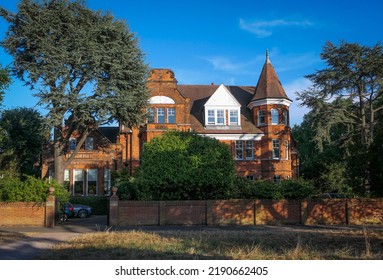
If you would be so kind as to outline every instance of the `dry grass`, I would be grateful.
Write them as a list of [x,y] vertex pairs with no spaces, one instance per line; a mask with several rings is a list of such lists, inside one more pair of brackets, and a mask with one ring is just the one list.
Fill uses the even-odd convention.
[[270,259],[308,260],[317,259],[383,259],[383,232],[363,229],[358,230],[342,229],[333,230],[325,229],[305,229],[287,230],[283,227],[270,229],[266,227],[261,229],[245,230],[227,230],[169,231],[132,231],[124,232],[110,231],[85,234],[68,242],[57,245],[45,254],[41,259],[86,259],[90,260],[105,259],[261,259],[265,260]]

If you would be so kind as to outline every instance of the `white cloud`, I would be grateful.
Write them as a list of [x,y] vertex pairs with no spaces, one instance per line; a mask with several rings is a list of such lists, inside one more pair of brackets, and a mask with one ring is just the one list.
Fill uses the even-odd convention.
[[240,19],[239,25],[241,29],[257,35],[257,37],[262,38],[271,36],[274,28],[281,27],[304,27],[311,26],[314,24],[307,20],[297,21],[293,20],[277,19],[266,21],[268,20],[257,20],[249,22],[243,19]]
[[229,59],[221,56],[214,56],[216,57],[207,58],[207,61],[211,63],[213,65],[214,69],[218,70],[229,71],[229,72],[234,71],[238,71],[244,69],[247,65],[248,63],[238,63],[233,62]]

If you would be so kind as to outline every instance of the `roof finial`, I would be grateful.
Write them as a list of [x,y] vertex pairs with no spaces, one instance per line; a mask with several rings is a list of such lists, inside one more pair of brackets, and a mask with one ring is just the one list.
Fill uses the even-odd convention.
[[269,57],[269,53],[267,48],[266,50],[266,63],[271,63]]

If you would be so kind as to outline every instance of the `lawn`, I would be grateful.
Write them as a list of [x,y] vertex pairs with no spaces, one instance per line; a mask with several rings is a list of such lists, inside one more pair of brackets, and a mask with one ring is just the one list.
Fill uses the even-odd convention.
[[221,229],[209,228],[198,230],[153,230],[111,231],[88,233],[64,243],[59,244],[44,254],[40,259],[55,259],[59,260],[68,259],[103,260],[134,259],[201,259],[226,259],[249,260],[254,259],[271,260],[275,259],[300,260],[306,260],[319,259],[323,260],[344,259],[383,259],[383,231],[372,228],[344,228],[296,227],[274,227],[261,226],[248,229],[240,228]]

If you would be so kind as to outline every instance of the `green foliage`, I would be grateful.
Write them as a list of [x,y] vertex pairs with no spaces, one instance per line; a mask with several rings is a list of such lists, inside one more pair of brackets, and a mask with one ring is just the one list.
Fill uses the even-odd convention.
[[244,178],[238,177],[236,187],[240,194],[232,198],[255,199],[273,199],[277,200],[284,199],[302,199],[309,198],[317,194],[317,192],[313,186],[311,182],[303,179],[293,180],[284,180],[278,183],[273,182],[265,180],[251,181]]
[[107,215],[108,210],[107,207],[108,203],[107,199],[109,199],[105,196],[85,196],[87,197],[79,196],[71,196],[68,201],[72,203],[73,204],[77,204],[88,205],[92,207],[93,207],[93,214],[96,215]]
[[5,170],[10,170],[12,169],[19,173],[32,175],[39,173],[39,170],[34,168],[35,163],[39,163],[43,144],[47,137],[47,131],[44,126],[44,122],[39,112],[30,108],[18,108],[4,111],[0,117],[0,127],[3,133],[3,137],[0,141],[0,151],[2,152],[0,156],[0,169]]
[[[216,199],[227,198],[233,192],[234,188],[235,173],[234,168],[234,161],[227,146],[217,140],[192,133],[175,131],[170,131],[153,139],[145,145],[140,166],[137,171],[137,185],[140,189],[140,194],[145,193],[147,199],[166,200]],[[131,195],[135,194],[134,190],[135,184],[130,185]]]
[[42,202],[46,201],[49,193],[49,189],[52,185],[55,189],[54,195],[59,199],[57,200],[64,202],[69,200],[69,193],[60,185],[55,182],[50,182],[47,180],[38,179],[31,176],[25,175],[20,178],[13,173],[5,172],[1,172],[2,176],[0,180],[0,201],[15,202]]
[[[14,59],[10,69],[12,74],[33,88],[38,88],[39,105],[45,105],[48,112],[47,122],[55,129],[55,176],[60,183],[63,179],[63,169],[73,158],[77,151],[73,151],[73,157],[64,159],[63,155],[68,151],[69,139],[75,131],[84,142],[94,127],[113,122],[117,120],[129,127],[140,123],[144,115],[148,97],[146,85],[148,67],[143,60],[143,55],[134,36],[123,21],[117,20],[110,14],[88,9],[85,5],[85,1],[55,0],[44,1],[22,0],[19,4],[17,14],[0,8],[0,14],[9,24],[8,32],[0,44]],[[82,141],[78,141],[78,147],[82,146]]]
[[[382,170],[377,154],[382,138],[375,135],[380,133],[382,120],[383,100],[382,80],[383,76],[383,46],[379,43],[371,47],[352,43],[342,42],[337,46],[329,42],[324,46],[321,57],[326,64],[325,68],[307,76],[313,83],[312,87],[298,94],[302,104],[310,108],[310,127],[306,126],[303,131],[296,130],[296,134],[300,134],[300,151],[303,176],[324,182],[322,188],[332,188],[349,192],[348,184],[357,195],[382,195],[383,191],[378,190],[378,183],[381,187]],[[314,141],[318,149],[310,147]],[[312,132],[307,131],[312,128]]]
[[[0,66],[0,106],[1,106],[3,99],[4,92],[8,87],[10,85],[11,81],[9,74],[7,70],[1,67],[1,64]],[[1,141],[1,137],[0,139]]]

